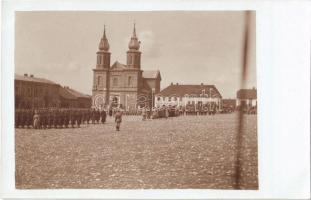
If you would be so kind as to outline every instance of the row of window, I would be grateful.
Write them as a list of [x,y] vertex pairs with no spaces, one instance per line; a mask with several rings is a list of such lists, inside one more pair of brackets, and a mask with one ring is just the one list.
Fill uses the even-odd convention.
[[[172,101],[177,101],[178,99],[178,98],[174,96],[175,97],[157,97],[158,102],[159,101],[163,100],[161,101],[167,101],[165,100]],[[183,97],[179,97],[179,101],[182,101]],[[190,97],[192,96],[185,96],[185,98]],[[196,96],[195,98],[197,98]]]
[[[158,102],[159,101],[163,100],[164,102],[167,98],[168,100],[169,101],[177,101],[179,99],[177,97],[157,97]],[[179,97],[180,102],[181,100],[182,102],[182,97]]]
[[15,86],[15,93],[16,95],[27,96],[31,97],[32,96],[36,97],[51,94],[50,90],[43,88],[39,87],[41,88],[34,87],[36,88],[30,87],[23,87]]

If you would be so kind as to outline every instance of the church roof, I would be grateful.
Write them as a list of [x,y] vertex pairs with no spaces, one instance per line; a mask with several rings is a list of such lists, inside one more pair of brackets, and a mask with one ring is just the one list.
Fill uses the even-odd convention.
[[111,66],[111,69],[120,69],[118,70],[128,69],[128,66],[117,61]]
[[159,70],[146,70],[148,71],[143,71],[142,76],[144,77],[142,78],[150,79],[154,79],[158,78],[159,75],[161,79],[160,72]]
[[15,75],[15,80],[22,81],[35,82],[40,83],[51,84],[56,85],[58,84],[54,82],[43,78],[39,78],[35,77],[32,75],[28,76],[28,74],[25,74],[24,76],[16,74]]
[[240,99],[257,99],[257,91],[254,87],[253,89],[241,89],[237,91],[237,98]]
[[221,98],[222,96],[214,85],[202,85],[204,84],[198,85],[187,85],[171,84],[171,85],[162,90],[161,92],[156,95],[159,96],[178,96],[182,97],[187,95],[190,96],[196,96],[198,97],[204,94],[209,97],[210,97],[210,93],[212,97],[216,97]]

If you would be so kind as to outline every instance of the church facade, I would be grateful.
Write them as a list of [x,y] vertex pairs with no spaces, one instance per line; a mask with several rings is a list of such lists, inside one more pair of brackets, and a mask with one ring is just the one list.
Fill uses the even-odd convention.
[[93,70],[92,106],[98,109],[107,108],[108,106],[117,107],[115,106],[121,107],[127,111],[134,110],[140,107],[150,107],[154,105],[153,99],[156,93],[160,92],[161,75],[159,70],[151,71],[141,70],[141,52],[139,51],[140,43],[136,35],[135,23],[134,25],[133,34],[128,45],[127,58],[127,63],[123,64],[116,61],[111,65],[110,59],[111,55],[109,51],[109,44],[105,30],[99,44],[99,49],[97,52],[97,59],[96,66]]

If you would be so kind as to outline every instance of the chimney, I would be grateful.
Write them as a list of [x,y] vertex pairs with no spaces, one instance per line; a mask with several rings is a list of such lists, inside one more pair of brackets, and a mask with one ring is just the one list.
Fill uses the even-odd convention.
[[201,83],[201,87],[202,86],[205,84]]
[[33,74],[29,74],[31,75],[29,76],[33,78],[34,77]]
[[179,85],[179,83],[176,83],[176,85]]
[[171,87],[173,84],[173,82],[171,82]]
[[26,77],[28,77],[28,74],[26,73],[23,75]]

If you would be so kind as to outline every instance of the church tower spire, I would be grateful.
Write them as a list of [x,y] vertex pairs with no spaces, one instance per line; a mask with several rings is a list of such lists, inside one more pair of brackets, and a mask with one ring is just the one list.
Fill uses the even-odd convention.
[[109,48],[110,48],[108,40],[106,34],[106,29],[104,25],[104,30],[102,38],[100,40],[99,47],[99,51],[97,53],[97,63],[96,68],[103,69],[101,68],[108,69],[110,66],[110,55]]
[[104,25],[104,32],[99,44],[99,50],[106,51],[108,51],[110,46],[109,45],[108,38],[107,40],[105,27]]
[[106,35],[106,28],[104,25],[104,29],[103,34],[100,40],[97,53],[97,60],[95,69],[93,69],[93,78],[92,99],[92,103],[93,107],[95,107],[100,108],[97,106],[100,106],[107,105],[109,101],[109,83],[110,71],[109,73],[110,67],[110,60],[111,54],[109,51],[110,46]]
[[129,50],[127,52],[127,64],[128,66],[133,68],[140,69],[140,62],[141,52],[139,50],[140,46],[140,42],[137,37],[136,33],[136,29],[135,24],[134,22],[133,33],[130,40],[129,45],[128,44]]

